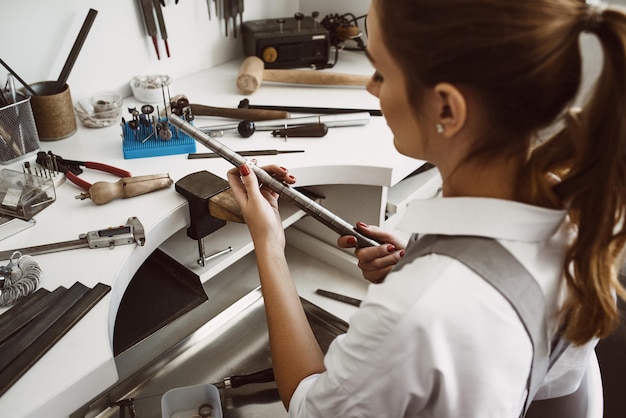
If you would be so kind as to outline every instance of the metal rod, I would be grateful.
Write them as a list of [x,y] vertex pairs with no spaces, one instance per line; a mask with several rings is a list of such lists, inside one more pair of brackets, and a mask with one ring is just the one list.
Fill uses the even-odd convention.
[[[260,182],[266,187],[280,194],[282,198],[285,198],[309,215],[340,235],[348,235],[355,236],[359,247],[375,246],[380,244],[370,238],[363,235],[357,231],[354,226],[350,224],[298,191],[279,181],[274,178],[262,168],[255,165],[250,165],[250,168],[254,171]],[[175,115],[172,115],[168,118],[170,123],[213,151],[219,154],[226,160],[237,167],[248,162],[246,159],[192,125]]]
[[[369,123],[370,119],[370,114],[366,112],[360,112],[356,113],[350,113],[334,115],[320,115],[271,120],[259,121],[254,121],[255,130],[271,130],[293,126],[312,124],[324,124],[328,127],[353,126],[365,125]],[[224,131],[238,128],[240,122],[211,126],[201,127],[200,130],[205,133],[215,131]]]
[[61,91],[66,83],[70,73],[73,67],[85,41],[93,23],[98,12],[94,9],[90,9],[81,28],[78,36],[72,48],[56,83],[58,91]]
[[39,95],[17,74],[0,58],[0,64],[6,68],[22,85],[26,88],[31,95],[35,96]]
[[359,299],[354,298],[326,290],[321,289],[317,289],[316,294],[327,297],[331,299],[339,301],[355,306],[359,307],[361,305],[362,301]]
[[242,99],[239,104],[238,108],[243,109],[269,110],[280,111],[284,111],[292,113],[330,114],[356,113],[366,111],[372,116],[382,116],[382,111],[377,109],[362,109],[340,108],[312,107],[286,106],[260,105],[251,105],[248,99]]
[[170,53],[168,41],[168,36],[163,15],[162,10],[162,6],[159,0],[153,0],[154,7],[156,12],[157,20],[162,39],[164,43],[166,50],[167,57],[170,57]]
[[[276,155],[286,153],[301,153],[305,150],[280,150],[268,149],[266,150],[259,150],[243,151],[239,151],[238,154],[242,156],[255,156]],[[191,153],[188,155],[188,159],[216,158],[222,158],[220,154],[214,153]]]

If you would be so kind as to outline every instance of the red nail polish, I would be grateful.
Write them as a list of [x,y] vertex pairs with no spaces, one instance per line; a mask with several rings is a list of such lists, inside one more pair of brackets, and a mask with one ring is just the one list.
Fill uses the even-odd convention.
[[358,223],[357,221],[357,225],[362,228],[368,228],[369,226],[369,225],[363,222],[359,221]]
[[249,175],[250,173],[250,169],[247,164],[241,164],[239,167],[240,175],[245,176]]
[[287,168],[281,166],[280,168],[284,171],[287,171]]
[[288,177],[293,180],[295,180],[295,177],[293,175],[289,175]]
[[350,245],[356,245],[357,243],[357,242],[356,238],[352,237],[350,237],[347,239],[347,243]]
[[399,254],[401,258],[402,257],[403,257],[405,253],[404,249],[403,251],[402,249]]
[[394,252],[395,250],[395,246],[391,244],[390,243],[387,247],[387,251],[390,253]]

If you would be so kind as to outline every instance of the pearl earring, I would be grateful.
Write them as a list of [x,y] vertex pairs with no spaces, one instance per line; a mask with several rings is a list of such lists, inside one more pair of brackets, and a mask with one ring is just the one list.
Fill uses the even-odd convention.
[[443,134],[444,132],[444,128],[443,124],[439,123],[437,123],[436,126],[436,132],[439,134]]

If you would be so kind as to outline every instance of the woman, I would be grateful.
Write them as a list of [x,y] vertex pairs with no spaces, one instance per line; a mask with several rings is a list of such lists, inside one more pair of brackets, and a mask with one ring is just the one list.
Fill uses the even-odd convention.
[[[373,0],[368,16],[368,55],[376,70],[367,87],[378,99],[400,153],[436,164],[443,179],[442,198],[413,202],[399,228],[415,234],[469,235],[497,239],[531,274],[544,292],[550,338],[562,325],[569,347],[546,377],[535,399],[559,397],[576,391],[596,340],[609,334],[618,321],[614,296],[625,297],[626,293],[617,280],[616,268],[624,248],[626,229],[622,222],[626,205],[626,15],[618,9],[571,0],[508,1],[504,0]],[[348,333],[337,338],[323,357],[305,318],[284,257],[285,241],[277,210],[278,196],[262,187],[247,166],[229,171],[229,180],[253,238],[268,319],[273,366],[281,398],[292,417],[418,417],[518,417],[523,414],[532,348],[523,326],[508,302],[479,276],[454,258],[433,254],[413,259],[405,243],[376,227],[358,223],[357,230],[386,245],[355,250],[365,278],[377,284],[370,287],[360,309],[352,316]],[[581,85],[580,33],[594,32],[604,49],[604,66],[592,94],[579,111],[570,109]],[[283,167],[269,166],[267,170],[290,185],[296,181]],[[558,123],[559,132],[538,144],[539,132]],[[340,247],[355,247],[355,237],[345,236],[337,240]],[[411,261],[395,271],[395,263],[404,258]]]

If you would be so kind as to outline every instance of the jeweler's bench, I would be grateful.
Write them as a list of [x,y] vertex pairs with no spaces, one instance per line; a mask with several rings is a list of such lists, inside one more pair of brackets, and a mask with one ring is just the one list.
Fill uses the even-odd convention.
[[[113,339],[116,316],[123,296],[131,280],[144,261],[158,248],[191,270],[205,286],[216,276],[233,275],[209,297],[210,312],[206,320],[227,308],[229,304],[246,294],[254,284],[238,284],[237,263],[253,251],[245,225],[231,223],[205,238],[206,253],[232,247],[232,251],[210,260],[205,267],[198,266],[196,242],[186,237],[184,231],[190,220],[185,199],[172,188],[98,206],[88,200],[82,201],[73,198],[81,191],[68,182],[57,189],[57,201],[36,217],[36,225],[0,242],[0,250],[74,239],[82,232],[123,224],[131,215],[138,217],[146,230],[145,246],[118,246],[112,250],[81,249],[36,256],[43,270],[42,287],[53,290],[59,286],[69,286],[78,281],[90,287],[100,283],[111,286],[111,291],[0,398],[2,416],[68,416],[123,379],[127,378],[183,338],[190,330],[180,329],[160,338],[145,339],[140,355],[114,356]],[[408,197],[427,197],[435,193],[438,179],[435,170],[402,181],[423,163],[397,154],[393,146],[392,136],[383,117],[373,117],[367,126],[332,128],[324,138],[290,138],[286,142],[261,131],[246,139],[233,135],[225,136],[219,140],[233,150],[272,149],[303,149],[303,153],[256,157],[259,165],[276,163],[288,168],[297,179],[297,186],[306,186],[322,196],[321,204],[349,222],[363,221],[372,224],[393,224],[394,216],[401,211]],[[334,245],[337,235],[288,205],[281,208],[289,244],[343,272],[339,281],[327,274],[296,280],[302,297],[346,320],[355,308],[317,295],[314,289],[321,287],[358,298],[363,296],[367,285],[361,280],[351,253],[338,250]],[[220,159],[189,159],[183,154],[125,160],[122,151],[121,129],[118,125],[100,129],[80,128],[76,134],[65,140],[41,143],[41,149],[72,159],[98,161],[126,169],[136,176],[168,172],[175,182],[189,173],[206,170],[224,178],[231,165]],[[298,87],[265,83],[249,100],[254,104],[378,109],[378,101],[362,88]],[[235,108],[243,97],[236,92],[235,81],[240,61],[235,61],[175,81],[175,94],[186,94],[191,103]],[[369,74],[372,70],[366,59],[358,53],[343,52],[335,71]],[[223,119],[197,117],[194,122],[198,126],[224,123]],[[115,181],[106,174],[89,171],[89,181]],[[125,107],[142,105],[131,97],[125,99]],[[6,168],[21,170],[21,161]],[[198,152],[210,151],[198,145]]]

